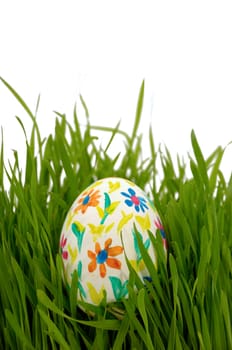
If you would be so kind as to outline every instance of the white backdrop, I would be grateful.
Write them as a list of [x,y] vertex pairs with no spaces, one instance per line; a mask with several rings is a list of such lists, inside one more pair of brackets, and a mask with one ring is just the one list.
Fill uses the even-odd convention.
[[[145,135],[151,122],[154,130],[155,144],[166,144],[173,154],[187,155],[190,148],[190,131],[194,129],[205,155],[209,155],[218,145],[226,146],[232,139],[231,117],[232,111],[232,7],[231,1],[128,1],[24,1],[8,1],[0,3],[0,75],[18,91],[34,112],[39,93],[41,98],[38,120],[44,135],[53,131],[54,119],[54,110],[65,113],[71,122],[73,108],[80,92],[84,98],[90,111],[91,124],[113,126],[121,119],[123,128],[129,131],[134,117],[138,93],[142,80],[145,79],[145,96],[143,118],[141,129]],[[0,124],[3,128],[7,158],[11,156],[11,149],[23,150],[23,135],[14,115],[20,116],[28,129],[31,122],[14,98],[2,83],[0,83]],[[226,152],[222,168],[227,176],[232,171],[232,153],[230,145]],[[146,153],[146,142],[144,148]]]

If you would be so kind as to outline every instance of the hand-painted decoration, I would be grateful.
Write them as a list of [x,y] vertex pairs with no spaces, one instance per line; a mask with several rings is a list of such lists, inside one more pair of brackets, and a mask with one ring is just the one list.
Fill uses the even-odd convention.
[[99,180],[91,185],[79,195],[68,212],[61,234],[60,243],[60,250],[63,262],[65,280],[70,288],[74,270],[78,276],[78,290],[77,299],[94,304],[99,304],[106,293],[107,302],[117,301],[128,294],[127,287],[129,276],[129,271],[126,258],[142,280],[151,280],[140,251],[138,239],[151,257],[156,267],[156,255],[148,234],[148,229],[155,237],[157,233],[161,235],[164,249],[167,249],[165,233],[158,214],[153,203],[139,187],[130,181],[125,179],[113,177]]

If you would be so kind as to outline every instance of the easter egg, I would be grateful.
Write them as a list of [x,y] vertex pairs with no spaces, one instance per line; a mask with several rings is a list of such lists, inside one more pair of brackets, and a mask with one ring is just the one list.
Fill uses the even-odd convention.
[[74,271],[78,276],[77,300],[97,305],[102,301],[105,292],[107,302],[119,301],[122,297],[127,297],[128,292],[127,287],[129,276],[129,271],[127,259],[142,280],[150,278],[149,273],[144,263],[139,246],[139,238],[156,266],[156,254],[148,232],[151,232],[155,237],[157,233],[162,234],[163,246],[166,251],[166,241],[164,231],[158,214],[153,203],[142,189],[132,182],[122,178],[112,177],[98,180],[87,188],[76,198],[67,215],[62,230],[60,240],[60,251],[62,256],[65,282],[70,288]]

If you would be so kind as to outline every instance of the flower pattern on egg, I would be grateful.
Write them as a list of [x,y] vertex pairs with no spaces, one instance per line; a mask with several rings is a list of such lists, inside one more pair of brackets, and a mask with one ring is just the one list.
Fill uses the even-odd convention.
[[144,191],[135,184],[126,179],[112,177],[99,180],[92,184],[77,197],[67,214],[62,230],[60,241],[60,251],[63,262],[64,275],[69,289],[71,287],[73,275],[76,270],[78,276],[77,295],[77,300],[81,300],[98,305],[105,295],[107,303],[117,301],[128,296],[127,288],[130,270],[128,266],[128,262],[134,269],[142,281],[151,279],[142,257],[139,247],[138,238],[150,256],[156,268],[156,255],[153,246],[150,241],[149,234],[161,235],[164,250],[167,251],[167,243],[164,229],[154,204]]

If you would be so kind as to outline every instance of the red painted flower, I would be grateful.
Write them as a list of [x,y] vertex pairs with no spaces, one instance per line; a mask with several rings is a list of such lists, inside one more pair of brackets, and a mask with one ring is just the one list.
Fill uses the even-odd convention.
[[111,238],[110,238],[106,240],[104,245],[104,249],[101,249],[100,245],[97,241],[95,244],[95,253],[89,250],[88,251],[88,256],[91,260],[92,261],[88,264],[88,268],[89,272],[92,272],[96,270],[97,266],[98,264],[99,266],[100,275],[103,279],[104,278],[106,274],[106,265],[109,267],[116,269],[120,269],[121,267],[121,262],[117,259],[113,257],[117,256],[123,252],[123,247],[119,246],[110,247],[112,240]]
[[67,238],[64,237],[64,235],[63,233],[61,238],[60,245],[63,259],[67,260],[68,258],[68,251],[64,250],[67,242]]

